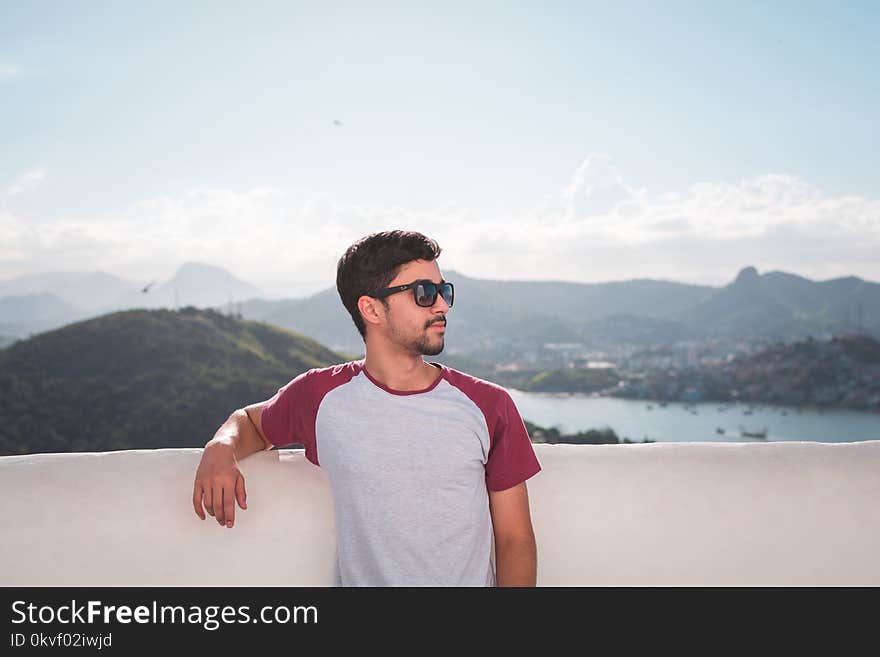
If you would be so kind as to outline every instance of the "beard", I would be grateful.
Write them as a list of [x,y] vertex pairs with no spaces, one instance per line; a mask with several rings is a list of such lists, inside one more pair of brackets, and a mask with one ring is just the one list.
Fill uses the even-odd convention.
[[432,356],[440,354],[443,350],[445,345],[445,341],[444,336],[440,335],[434,340],[432,340],[427,336],[419,340],[417,344],[418,353],[423,355]]
[[428,326],[420,336],[414,337],[404,335],[392,328],[391,335],[395,340],[411,353],[429,356],[434,356],[442,353],[445,346],[445,334],[432,335],[431,330]]

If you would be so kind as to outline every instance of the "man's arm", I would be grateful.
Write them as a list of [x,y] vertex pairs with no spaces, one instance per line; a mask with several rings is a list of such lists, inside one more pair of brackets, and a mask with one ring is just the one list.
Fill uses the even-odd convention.
[[522,483],[502,491],[488,491],[495,541],[496,569],[496,582],[498,586],[536,586],[537,560],[536,543],[530,517],[529,504],[526,483]]
[[221,524],[231,528],[234,524],[235,501],[246,510],[246,492],[244,478],[238,466],[238,461],[256,452],[270,449],[274,446],[267,440],[261,426],[262,410],[267,402],[262,402],[234,411],[205,446],[195,479],[192,499],[195,512],[201,519],[205,520],[205,510]]
[[268,402],[264,401],[252,404],[236,411],[243,414],[242,425],[238,431],[242,438],[236,445],[236,458],[242,459],[249,455],[258,451],[271,450],[274,446],[265,436],[261,423],[263,409]]
[[234,449],[235,458],[240,460],[256,452],[271,449],[273,446],[265,436],[261,423],[262,411],[267,402],[263,401],[235,410],[217,431],[212,439],[206,444],[206,448],[216,444],[222,444]]

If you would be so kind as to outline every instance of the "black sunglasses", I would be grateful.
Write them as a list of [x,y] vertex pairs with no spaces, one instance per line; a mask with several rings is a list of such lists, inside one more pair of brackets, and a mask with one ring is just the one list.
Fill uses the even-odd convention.
[[369,295],[375,298],[382,298],[391,294],[409,289],[413,290],[415,301],[417,305],[424,307],[430,307],[434,305],[439,293],[450,308],[453,306],[454,294],[454,287],[452,283],[444,281],[439,285],[427,279],[422,279],[405,285],[401,285],[382,289],[374,294]]

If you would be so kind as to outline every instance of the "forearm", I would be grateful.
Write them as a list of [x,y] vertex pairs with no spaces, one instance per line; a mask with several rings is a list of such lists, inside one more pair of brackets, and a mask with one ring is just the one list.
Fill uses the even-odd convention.
[[265,450],[267,447],[247,413],[244,409],[238,409],[224,422],[206,446],[213,444],[224,444],[233,448],[236,460],[240,460],[254,453]]
[[496,545],[496,582],[498,587],[523,586],[536,587],[537,561],[537,550],[534,538],[511,541]]

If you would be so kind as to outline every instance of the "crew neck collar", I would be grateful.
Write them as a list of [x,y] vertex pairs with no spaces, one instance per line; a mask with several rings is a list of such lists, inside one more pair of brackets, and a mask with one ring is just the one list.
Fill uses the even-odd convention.
[[421,394],[426,393],[434,389],[446,375],[446,368],[441,363],[424,361],[430,365],[435,367],[440,370],[440,374],[431,385],[423,389],[418,390],[406,391],[396,390],[389,387],[380,382],[370,375],[365,366],[365,358],[359,361],[360,368],[368,380],[374,385],[391,394],[404,396],[409,395]]

